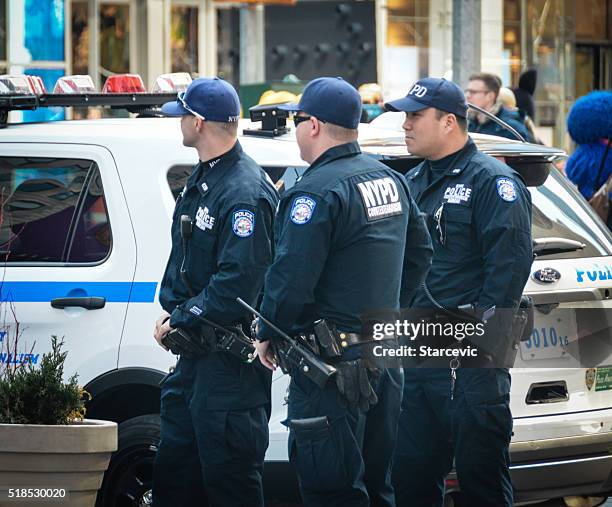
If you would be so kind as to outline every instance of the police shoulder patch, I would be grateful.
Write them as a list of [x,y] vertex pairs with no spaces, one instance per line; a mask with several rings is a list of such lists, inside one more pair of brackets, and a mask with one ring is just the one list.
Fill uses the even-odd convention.
[[504,201],[511,202],[515,201],[517,199],[517,195],[515,183],[512,179],[503,177],[504,178],[498,178],[496,181],[497,190],[498,194]]
[[239,237],[248,237],[252,235],[254,231],[255,227],[255,214],[248,210],[238,210],[233,213],[232,218],[232,228],[235,235]]
[[310,197],[306,196],[300,196],[295,199],[292,206],[290,216],[292,222],[298,225],[303,225],[310,221],[313,215],[316,205],[316,201]]

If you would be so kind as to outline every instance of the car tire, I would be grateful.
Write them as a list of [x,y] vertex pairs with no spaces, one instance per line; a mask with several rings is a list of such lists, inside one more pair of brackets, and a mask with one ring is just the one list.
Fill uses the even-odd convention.
[[160,437],[160,414],[147,414],[124,421],[118,427],[118,450],[112,455],[108,470],[106,471],[102,485],[97,497],[96,507],[146,507],[153,504],[151,493],[154,461]]

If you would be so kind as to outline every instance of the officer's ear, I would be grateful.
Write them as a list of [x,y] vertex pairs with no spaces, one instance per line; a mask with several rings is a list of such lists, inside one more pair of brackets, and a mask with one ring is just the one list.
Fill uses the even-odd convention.
[[309,121],[309,126],[310,130],[309,134],[313,137],[317,135],[321,132],[321,123],[316,117],[312,117]]
[[200,118],[194,116],[195,122],[195,127],[197,132],[200,133],[201,133],[203,128],[204,128],[204,120],[203,120]]
[[457,121],[455,115],[453,114],[448,114],[445,116],[444,123],[444,129],[446,133],[450,133],[453,129],[458,127]]

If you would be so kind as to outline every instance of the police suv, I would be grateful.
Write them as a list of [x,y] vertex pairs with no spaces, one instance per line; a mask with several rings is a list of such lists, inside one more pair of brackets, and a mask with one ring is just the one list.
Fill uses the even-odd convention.
[[[177,359],[157,345],[151,333],[159,313],[158,290],[170,247],[170,226],[174,203],[198,157],[195,150],[183,147],[179,119],[155,117],[154,107],[175,97],[159,86],[154,93],[147,93],[119,75],[108,96],[79,88],[84,79],[66,78],[58,90],[70,94],[46,94],[31,77],[20,81],[0,76],[0,151],[1,214],[0,237],[2,256],[0,362],[37,362],[50,347],[51,335],[64,336],[68,352],[65,375],[79,374],[79,381],[92,396],[86,416],[119,422],[119,449],[113,456],[98,498],[98,507],[150,505],[153,461],[159,437],[159,382]],[[610,329],[605,310],[612,308],[612,237],[603,223],[555,166],[566,155],[558,149],[476,134],[473,139],[481,150],[503,160],[527,177],[533,200],[533,233],[536,258],[525,291],[535,302],[535,327],[528,341],[521,342],[513,372],[511,406],[514,417],[514,433],[511,445],[512,475],[517,503],[583,495],[606,497],[612,490],[612,365],[609,347]],[[273,180],[289,188],[305,170],[292,130],[273,107],[252,111],[251,120],[241,120],[239,138],[244,150],[264,168]],[[288,378],[277,370],[273,384],[273,407],[266,464],[267,493],[271,498],[298,495],[288,459],[284,399]],[[403,173],[420,162],[406,154],[398,113],[385,113],[372,123],[359,126],[361,149]],[[51,106],[81,106],[92,105],[123,107],[140,113],[140,117],[21,124],[8,122],[21,111]],[[448,480],[449,499],[460,488],[452,474]],[[9,347],[18,335],[19,349]]]

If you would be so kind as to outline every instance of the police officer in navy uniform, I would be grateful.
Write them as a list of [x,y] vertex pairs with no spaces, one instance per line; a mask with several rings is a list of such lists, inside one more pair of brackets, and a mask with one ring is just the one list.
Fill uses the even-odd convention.
[[[177,201],[172,222],[172,248],[160,289],[160,302],[164,311],[156,323],[155,338],[165,348],[163,340],[174,328],[186,330],[193,336],[218,336],[219,332],[204,324],[199,316],[222,326],[235,325],[250,319],[234,299],[241,297],[254,305],[263,284],[265,272],[273,257],[273,218],[278,199],[275,190],[262,169],[244,153],[237,139],[240,104],[234,87],[219,78],[194,80],[186,91],[180,94],[175,102],[165,104],[161,111],[167,115],[181,117],[183,144],[198,150],[199,159]],[[262,471],[265,451],[267,447],[271,380],[270,372],[257,363],[248,364],[225,350],[200,355],[181,354],[175,370],[161,385],[161,437],[154,470],[153,495],[155,507],[204,505],[206,494],[211,506],[263,506]],[[184,229],[186,220],[190,231],[186,239]]]
[[[377,375],[366,367],[363,348],[369,345],[360,342],[363,312],[377,308],[397,310],[401,301],[409,301],[429,266],[432,246],[425,225],[401,175],[361,152],[357,140],[357,130],[361,113],[361,101],[358,92],[341,78],[324,77],[313,80],[305,89],[299,104],[286,106],[297,111],[294,121],[301,158],[311,164],[299,181],[281,197],[275,226],[276,258],[267,273],[261,313],[285,332],[294,336],[312,333],[314,324],[322,318],[337,336],[355,339],[336,360],[329,359],[339,371],[321,389],[301,371],[293,371],[288,397],[289,457],[297,472],[301,494],[305,505],[394,506],[394,495],[390,480],[391,462],[397,429],[402,383],[401,369],[384,369]],[[273,369],[270,340],[276,345],[281,340],[269,326],[260,322],[258,352],[263,363]],[[351,393],[361,393],[361,399],[355,399]]]
[[[467,105],[461,89],[453,82],[435,78],[425,78],[414,84],[406,97],[387,103],[386,110],[405,112],[404,131],[408,152],[426,159],[406,175],[410,190],[421,211],[427,214],[434,250],[431,270],[412,303],[414,307],[454,310],[470,305],[482,321],[489,319],[484,331],[475,332],[465,340],[478,352],[477,368],[461,367],[460,360],[443,368],[406,368],[404,389],[393,475],[398,506],[443,506],[444,479],[455,462],[463,503],[470,506],[509,506],[513,504],[513,493],[508,469],[512,419],[509,406],[510,376],[501,359],[512,345],[505,315],[513,315],[528,277],[532,261],[531,210],[530,195],[518,173],[500,161],[480,152],[468,136],[466,127]],[[485,329],[494,322],[502,323],[489,332]]]

